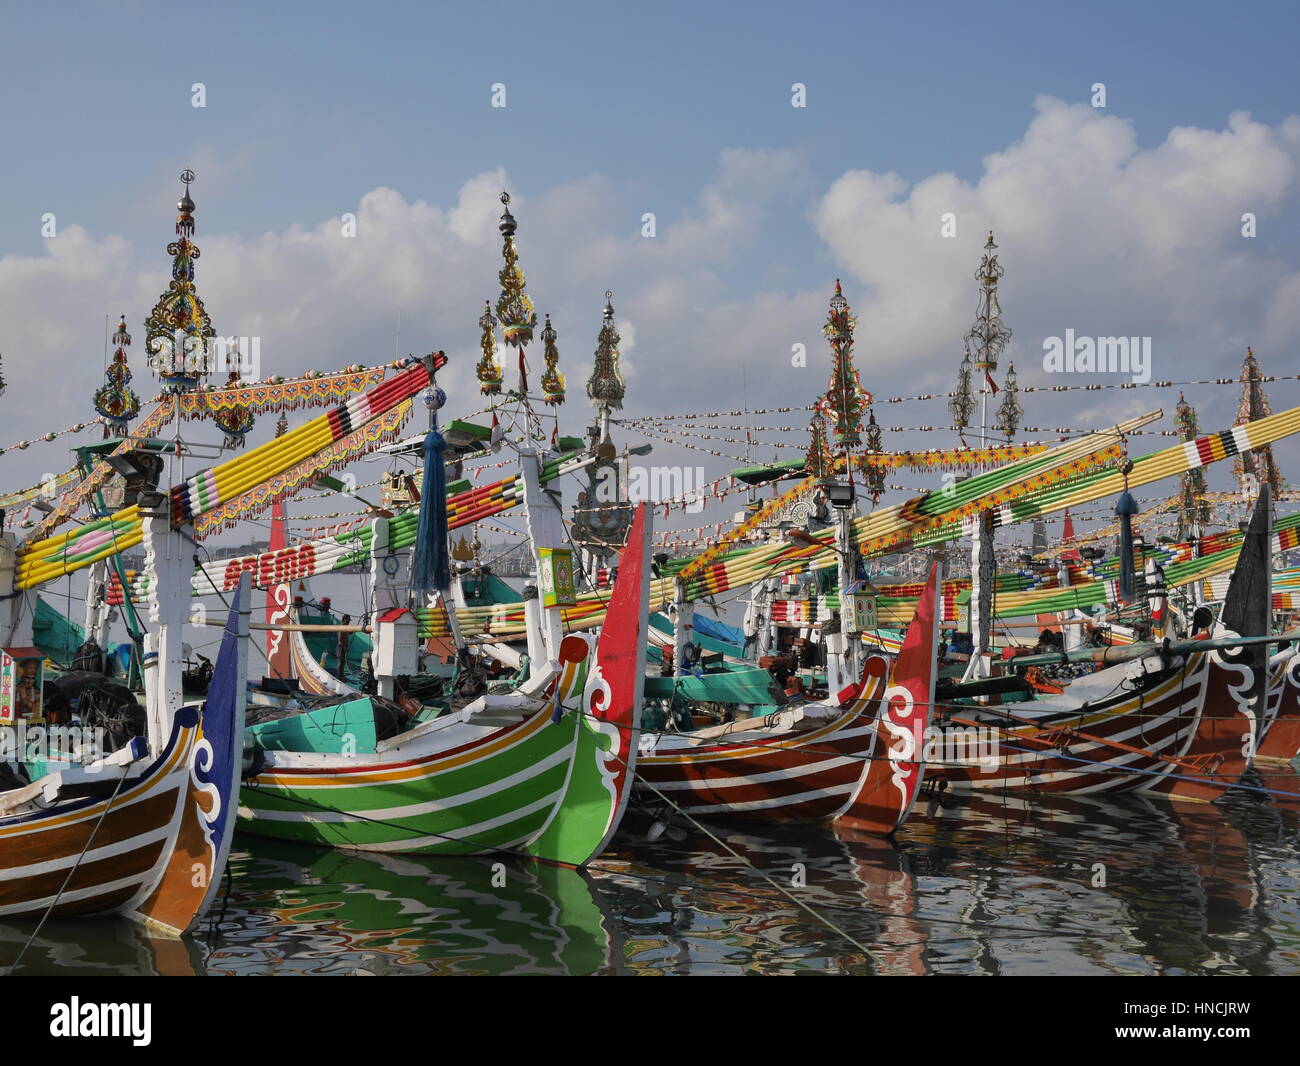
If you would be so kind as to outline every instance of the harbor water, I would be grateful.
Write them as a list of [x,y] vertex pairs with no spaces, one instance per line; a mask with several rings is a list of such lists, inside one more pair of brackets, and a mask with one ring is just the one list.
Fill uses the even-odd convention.
[[[0,924],[0,968],[7,968],[28,940],[21,974],[387,975],[392,974],[1298,974],[1300,967],[1300,801],[1237,792],[1214,806],[1128,798],[989,797],[924,799],[894,841],[854,837],[823,826],[707,819],[701,828],[671,825],[651,843],[648,822],[633,818],[588,872],[505,859],[454,859],[340,852],[238,838],[222,896],[198,934],[187,942],[154,939],[129,921],[50,921],[33,937],[35,923]],[[1300,774],[1271,774],[1267,787],[1300,794]]]

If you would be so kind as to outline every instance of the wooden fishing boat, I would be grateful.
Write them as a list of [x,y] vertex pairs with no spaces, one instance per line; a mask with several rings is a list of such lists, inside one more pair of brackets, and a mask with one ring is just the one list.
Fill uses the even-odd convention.
[[[234,827],[232,812],[241,767],[249,589],[246,579],[235,592],[209,696],[201,705],[177,706],[179,661],[164,662],[157,654],[147,675],[149,707],[145,734],[86,764],[67,759],[45,765],[46,772],[22,786],[0,793],[0,918],[76,916],[122,913],[168,935],[182,935],[200,919],[218,890]],[[145,519],[145,537],[152,558],[161,540],[172,537],[165,515]]]
[[888,833],[904,821],[921,786],[924,766],[917,758],[933,702],[935,649],[940,568],[935,563],[898,657],[891,666],[883,655],[868,656],[858,687],[842,704],[825,702],[689,733],[645,734],[639,760],[640,796],[694,814],[757,815],[787,819],[833,819],[838,824],[864,832]]
[[640,506],[610,601],[608,621],[597,638],[572,633],[560,643],[558,659],[512,694],[483,696],[465,709],[419,725],[366,751],[349,747],[346,736],[333,752],[276,750],[258,744],[258,730],[250,731],[263,765],[241,790],[240,828],[257,835],[371,851],[470,854],[508,850],[575,865],[584,864],[600,853],[619,823],[629,795],[636,758],[645,657],[645,622],[648,612],[648,514]]
[[1251,696],[1255,672],[1245,651],[1224,649],[1148,658],[1107,668],[1072,682],[1062,694],[1024,703],[977,705],[948,712],[934,728],[928,769],[932,782],[957,790],[1026,790],[1069,793],[1134,792],[1164,794],[1183,799],[1214,800],[1236,782],[1247,766],[1255,722]]

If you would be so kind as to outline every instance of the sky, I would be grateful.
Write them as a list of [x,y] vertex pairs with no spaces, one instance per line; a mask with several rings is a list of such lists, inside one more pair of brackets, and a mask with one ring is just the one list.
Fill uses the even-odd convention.
[[[179,171],[195,171],[197,284],[220,335],[259,336],[262,375],[381,362],[401,353],[445,349],[452,362],[439,378],[457,415],[482,407],[473,374],[482,301],[497,298],[499,191],[509,189],[529,294],[554,321],[570,392],[561,431],[578,435],[590,416],[583,393],[607,288],[614,291],[631,416],[806,405],[825,390],[830,360],[820,330],[837,276],[858,318],[855,359],[863,384],[880,399],[950,390],[976,303],[975,268],[991,227],[1006,271],[1000,293],[1020,385],[1078,381],[1043,369],[1044,339],[1061,335],[1150,337],[1154,380],[1235,377],[1248,344],[1268,374],[1300,374],[1294,346],[1300,326],[1300,109],[1293,55],[1300,14],[1294,4],[784,4],[374,4],[6,4],[0,51],[0,123],[5,195],[0,208],[0,353],[9,387],[0,399],[0,487],[15,490],[68,467],[68,437],[16,451],[10,445],[88,418],[105,362],[105,317],[126,313],[137,392],[154,391],[143,357],[143,320],[168,282]],[[1156,408],[1172,414],[1177,388],[1023,396],[1027,425],[1083,429]],[[708,480],[739,464],[747,446],[704,439],[696,430],[693,451],[658,441],[650,462],[702,466]],[[753,415],[752,461],[799,456],[806,416]],[[1227,428],[1236,409],[1236,387],[1187,386],[1204,430]],[[878,404],[884,426],[947,425],[944,403]],[[952,446],[951,432],[887,432],[890,448]],[[1274,411],[1300,403],[1295,381],[1270,386]],[[1300,445],[1277,448],[1283,472],[1300,480]],[[731,501],[676,525],[730,520]],[[933,488],[919,473],[904,473],[905,488]],[[343,214],[357,216],[356,237],[342,237]],[[1141,436],[1135,454],[1171,443]],[[505,107],[491,106],[495,84],[505,85]],[[267,415],[251,441],[270,435]]]

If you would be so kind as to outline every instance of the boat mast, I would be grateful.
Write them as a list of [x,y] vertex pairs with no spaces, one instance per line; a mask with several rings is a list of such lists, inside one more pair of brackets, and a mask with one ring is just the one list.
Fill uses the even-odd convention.
[[[1273,498],[1277,499],[1285,488],[1269,444],[1253,450],[1240,452],[1234,460],[1234,473],[1238,480],[1242,498],[1247,507],[1253,502],[1262,484],[1268,484]],[[1239,377],[1242,386],[1242,393],[1234,426],[1259,420],[1271,414],[1271,406],[1263,388],[1264,376],[1252,350],[1248,347]]]
[[592,371],[585,387],[590,404],[597,409],[596,422],[589,429],[589,455],[596,460],[586,471],[587,488],[578,494],[574,510],[573,537],[586,573],[593,576],[599,568],[606,565],[624,542],[631,524],[632,510],[627,500],[628,451],[620,459],[610,433],[612,412],[623,408],[626,388],[619,366],[619,344],[621,339],[614,322],[611,289],[606,291]]
[[837,580],[841,603],[840,628],[845,640],[842,668],[848,680],[855,681],[860,673],[861,655],[861,631],[851,610],[845,609],[857,578],[858,556],[853,537],[853,522],[856,511],[854,472],[855,454],[861,446],[862,418],[873,397],[862,385],[852,360],[855,320],[837,278],[823,331],[832,350],[832,372],[825,397],[815,406],[829,418],[833,432],[838,464],[845,469],[846,481],[827,485],[827,493],[836,515]]
[[[538,321],[534,305],[528,292],[515,241],[518,224],[509,210],[510,194],[501,192],[503,210],[498,228],[501,234],[503,266],[499,274],[500,289],[494,316],[489,305],[479,321],[483,329],[482,356],[477,368],[482,394],[493,397],[501,392],[503,372],[495,360],[495,327],[499,322],[505,346],[517,350],[519,379],[518,390],[507,395],[516,402],[516,425],[522,415],[524,439],[518,449],[533,566],[531,589],[525,589],[525,609],[531,672],[534,677],[546,669],[547,662],[557,658],[563,634],[561,609],[573,600],[571,556],[564,547],[567,538],[558,498],[542,486],[542,469],[548,459],[547,440],[528,391],[526,347],[531,341]],[[557,333],[548,314],[540,334],[544,347],[544,370],[540,377],[543,404],[556,408],[565,402],[565,377],[558,369]],[[544,602],[538,597],[545,583],[551,589],[544,596],[556,602]],[[565,579],[563,591],[557,588],[557,574]]]
[[[981,288],[975,321],[965,338],[968,352],[973,356],[973,369],[981,375],[980,390],[981,423],[980,448],[987,448],[989,443],[987,409],[989,396],[998,392],[994,377],[1000,356],[1011,337],[1011,331],[1003,324],[997,291],[998,283],[1004,272],[998,260],[993,234],[990,229],[976,278]],[[990,646],[990,630],[995,564],[993,536],[993,511],[979,512],[972,522],[971,591],[971,617],[972,653],[965,675],[967,680],[988,676],[986,656]],[[964,358],[962,368],[969,396],[969,372]]]

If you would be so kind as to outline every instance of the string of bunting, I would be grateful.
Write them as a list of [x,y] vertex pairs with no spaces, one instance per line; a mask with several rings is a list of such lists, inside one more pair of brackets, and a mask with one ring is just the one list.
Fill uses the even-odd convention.
[[310,371],[293,378],[273,376],[257,383],[226,386],[207,385],[179,394],[180,416],[188,420],[203,419],[221,411],[244,407],[254,413],[277,410],[294,410],[305,407],[341,403],[350,396],[378,384],[387,370],[397,368],[398,362],[367,368],[357,364],[332,372]]
[[[84,504],[88,503],[114,474],[114,468],[106,461],[100,458],[86,478],[63,496],[53,511],[43,519],[27,537],[24,543],[28,547],[49,536],[52,530],[67,520]],[[138,441],[150,439],[171,420],[174,408],[173,401],[170,397],[161,402],[138,423],[133,433],[121,441],[112,454],[117,455],[131,450],[136,447]]]
[[[1180,388],[1201,385],[1234,386],[1242,384],[1238,377],[1221,377],[1206,379],[1190,379],[1182,381],[1166,380],[1139,382],[1090,383],[1081,385],[1022,385],[1018,391],[1022,393],[1045,392],[1100,391],[1108,389],[1131,390],[1142,388]],[[814,410],[810,405],[802,407],[755,408],[749,410],[713,411],[664,415],[660,414],[618,419],[619,424],[629,425],[645,421],[657,421],[728,417],[741,418],[751,415]],[[872,396],[875,404],[896,404],[908,402],[950,399],[954,394],[949,392],[887,397]],[[1286,381],[1300,381],[1300,374],[1290,375],[1262,375],[1256,379],[1263,384]]]
[[[727,443],[743,444],[755,448],[764,448],[804,450],[808,447],[804,443],[757,440],[750,437],[738,438],[693,431],[687,426],[667,427],[672,432],[690,432],[693,437]],[[879,426],[882,432],[898,433],[933,432],[957,432],[956,427],[949,425],[943,426],[925,425],[921,426]],[[1087,433],[1092,431],[1062,426],[1050,427],[1024,426],[1019,428],[1019,432],[1034,433],[1058,433],[1063,437]],[[1180,436],[1180,430],[1134,430],[1132,436],[1142,435],[1168,437]],[[666,441],[690,448],[686,441],[664,437]],[[794,432],[793,427],[765,427],[766,431],[784,430]],[[645,432],[644,424],[633,428]],[[662,431],[666,427],[656,427]]]
[[55,499],[80,480],[81,474],[78,468],[74,467],[52,478],[46,479],[36,485],[0,496],[0,508],[6,511],[7,518],[12,518],[11,511],[29,504],[37,498]]
[[18,451],[25,450],[35,444],[43,442],[50,442],[62,436],[72,433],[79,433],[92,426],[102,425],[104,420],[98,418],[87,421],[78,422],[59,430],[51,431],[33,439],[19,441],[5,448],[0,448],[0,456],[9,451]]

